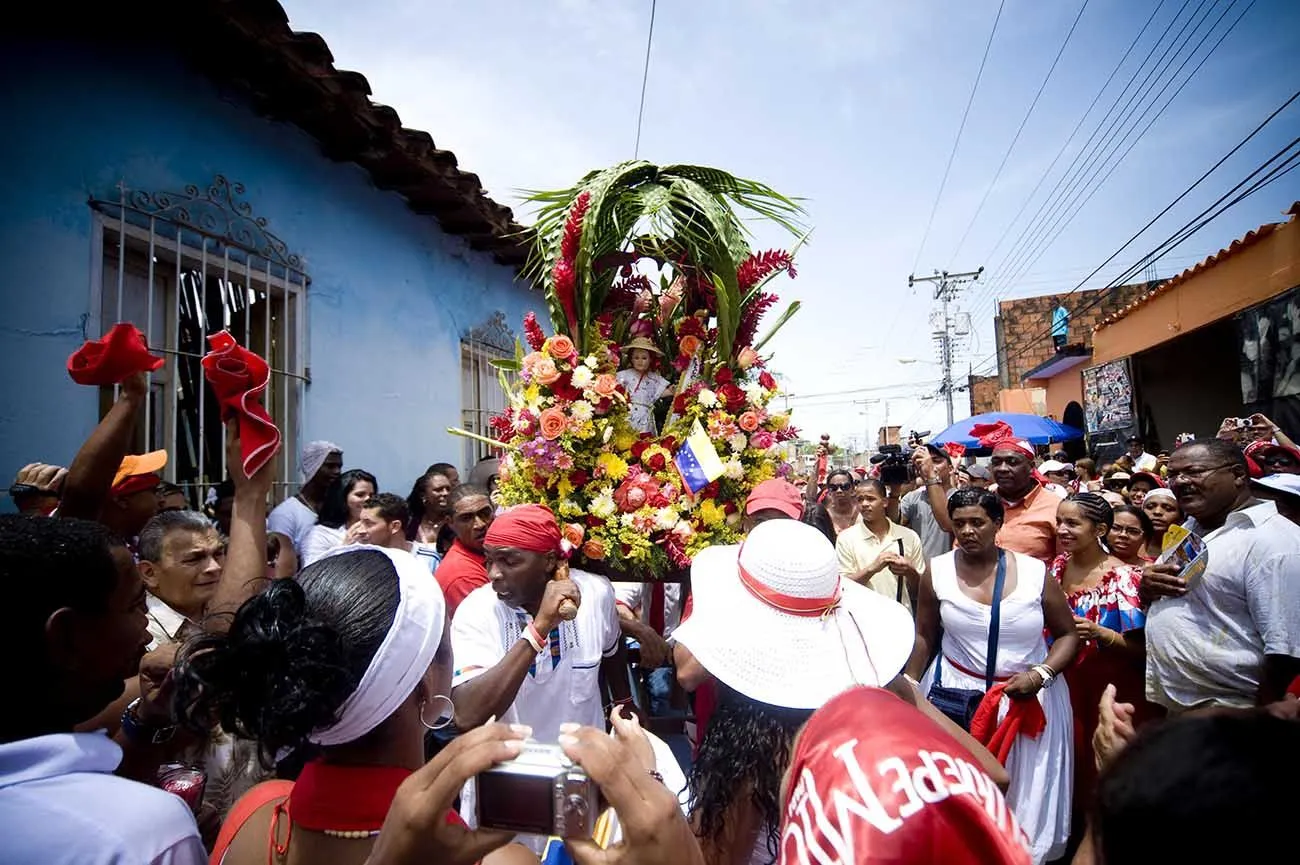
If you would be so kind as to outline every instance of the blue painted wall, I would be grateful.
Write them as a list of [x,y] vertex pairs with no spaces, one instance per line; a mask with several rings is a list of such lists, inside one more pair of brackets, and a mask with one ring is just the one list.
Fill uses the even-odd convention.
[[[264,119],[174,61],[137,51],[90,52],[83,46],[6,44],[0,39],[0,112],[7,130],[0,138],[0,262],[0,369],[4,370],[0,416],[0,480],[6,485],[18,467],[31,460],[67,463],[97,421],[97,392],[74,384],[66,375],[65,359],[81,343],[83,316],[90,312],[92,214],[88,197],[113,198],[119,180],[136,190],[178,190],[191,183],[205,185],[218,173],[246,185],[246,200],[306,263],[311,280],[309,318],[312,378],[303,408],[303,440],[327,438],[344,445],[347,465],[374,471],[384,488],[405,493],[415,476],[433,461],[460,462],[461,443],[443,431],[460,423],[460,336],[499,309],[517,332],[523,312],[543,305],[509,270],[441,231],[434,219],[414,215],[397,194],[376,190],[363,168],[327,161],[314,140],[294,126]],[[473,153],[460,155],[472,167]]]

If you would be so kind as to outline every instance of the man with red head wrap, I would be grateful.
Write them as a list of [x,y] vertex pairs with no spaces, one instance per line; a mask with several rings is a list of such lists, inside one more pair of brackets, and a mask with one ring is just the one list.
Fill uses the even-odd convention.
[[567,567],[560,526],[551,510],[539,505],[520,505],[495,517],[484,540],[484,562],[490,584],[473,590],[459,606],[450,631],[457,668],[453,684],[456,725],[463,731],[482,725],[493,715],[503,722],[529,725],[538,741],[556,742],[561,724],[569,722],[601,727],[605,718],[599,686],[602,665],[617,702],[631,703],[623,646],[612,586],[605,578]]
[[838,695],[813,714],[799,736],[785,782],[779,864],[808,865],[829,862],[905,865],[1028,865],[1030,859],[1025,836],[997,786],[970,752],[916,709],[883,689],[857,688]]
[[1035,451],[1031,444],[1015,435],[1011,427],[1002,421],[992,424],[978,424],[969,433],[978,438],[981,446],[992,450],[990,467],[1005,513],[1004,523],[997,536],[998,547],[1028,555],[1050,564],[1056,555],[1056,512],[1063,498],[1044,486],[1035,469]]

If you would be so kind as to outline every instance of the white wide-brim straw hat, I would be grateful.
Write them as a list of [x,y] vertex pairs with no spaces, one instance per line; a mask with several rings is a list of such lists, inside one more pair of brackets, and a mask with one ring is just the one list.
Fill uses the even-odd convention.
[[742,545],[707,548],[695,556],[691,569],[693,612],[673,634],[715,678],[751,699],[783,708],[816,709],[840,692],[857,685],[884,686],[901,672],[911,653],[916,635],[911,613],[899,603],[840,576],[835,549],[820,531],[799,521],[778,519],[759,524]]

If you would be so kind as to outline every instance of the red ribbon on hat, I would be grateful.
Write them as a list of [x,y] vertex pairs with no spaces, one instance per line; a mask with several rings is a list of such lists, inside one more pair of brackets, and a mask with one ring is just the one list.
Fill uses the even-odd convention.
[[136,373],[153,371],[164,365],[165,359],[150,355],[144,334],[130,322],[119,322],[102,339],[88,341],[68,358],[67,365],[68,373],[76,383],[84,385],[107,385],[120,383]]
[[1012,448],[1020,451],[1032,459],[1035,455],[1033,447],[1026,441],[1017,437],[1011,427],[1004,421],[999,420],[995,423],[989,424],[978,424],[971,428],[969,434],[977,438],[981,447],[988,448],[994,450],[1001,448]]
[[737,564],[740,582],[755,598],[765,605],[782,612],[801,617],[815,618],[830,615],[838,606],[842,596],[841,585],[838,580],[832,596],[817,598],[789,595],[777,591],[759,581],[741,562],[744,545],[742,544],[738,555]]
[[211,350],[201,361],[205,377],[211,385],[219,403],[223,422],[233,418],[238,418],[242,469],[247,477],[251,477],[271,460],[281,445],[281,434],[262,403],[262,397],[269,383],[270,367],[263,358],[239,345],[227,330],[209,336]]

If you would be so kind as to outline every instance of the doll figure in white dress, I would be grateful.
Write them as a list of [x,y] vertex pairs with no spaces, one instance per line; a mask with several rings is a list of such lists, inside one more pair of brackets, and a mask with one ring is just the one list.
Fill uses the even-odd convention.
[[663,354],[652,341],[644,337],[637,337],[624,346],[624,351],[630,362],[630,368],[619,371],[616,376],[629,395],[629,422],[636,431],[653,435],[657,434],[653,408],[655,403],[667,393],[671,387],[670,382],[653,370],[654,360]]

